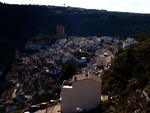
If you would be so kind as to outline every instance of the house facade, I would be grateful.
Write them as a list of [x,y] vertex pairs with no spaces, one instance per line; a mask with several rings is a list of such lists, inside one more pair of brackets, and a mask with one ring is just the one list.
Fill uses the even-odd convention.
[[97,107],[100,103],[101,88],[102,82],[101,83],[101,78],[93,74],[89,73],[86,73],[82,74],[73,76],[72,81],[71,80],[70,84],[65,84],[65,82],[63,83],[62,92],[61,108],[61,112],[64,113],[76,113],[78,109],[79,108],[83,110],[88,111],[92,109]]
[[100,55],[96,58],[96,62],[98,66],[101,66],[105,67],[109,65],[110,62],[111,64],[111,56],[106,55],[104,54],[105,55]]
[[136,39],[135,41],[134,38],[128,38],[124,41],[123,42],[123,48],[130,46],[133,44],[137,43]]

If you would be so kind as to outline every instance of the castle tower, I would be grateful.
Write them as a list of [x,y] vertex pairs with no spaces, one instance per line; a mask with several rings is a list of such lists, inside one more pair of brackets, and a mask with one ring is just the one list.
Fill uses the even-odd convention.
[[15,59],[19,59],[19,51],[17,49],[15,52]]
[[65,27],[60,25],[57,25],[56,28],[56,35],[62,37],[66,37],[67,35],[65,32]]
[[56,33],[57,35],[62,34],[64,34],[65,31],[64,26],[57,25],[56,29]]

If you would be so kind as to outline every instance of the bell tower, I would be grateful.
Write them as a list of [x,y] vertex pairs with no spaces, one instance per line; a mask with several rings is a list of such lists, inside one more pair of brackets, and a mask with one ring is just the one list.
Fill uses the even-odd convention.
[[16,50],[15,53],[15,59],[19,59],[19,50]]

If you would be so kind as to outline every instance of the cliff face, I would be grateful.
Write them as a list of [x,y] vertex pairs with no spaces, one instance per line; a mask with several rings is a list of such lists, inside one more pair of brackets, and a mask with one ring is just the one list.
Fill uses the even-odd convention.
[[110,69],[106,71],[102,77],[103,84],[102,87],[102,93],[104,94],[108,94],[113,97],[113,98],[108,101],[109,102],[102,103],[102,108],[103,112],[117,112],[130,113],[135,111],[140,112],[146,112],[146,113],[150,112],[150,78],[149,80],[150,74],[150,59],[149,61],[150,55],[150,41],[148,38],[147,40],[140,42],[139,42],[131,47],[125,49],[120,52],[118,52]]

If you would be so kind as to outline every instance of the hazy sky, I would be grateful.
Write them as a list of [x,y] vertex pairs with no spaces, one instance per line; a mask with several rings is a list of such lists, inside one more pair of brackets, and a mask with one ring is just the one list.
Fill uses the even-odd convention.
[[105,9],[109,11],[114,11],[131,12],[146,13],[150,13],[150,0],[0,0],[2,2],[13,4],[33,4],[50,5],[63,6],[64,3],[65,5],[66,6],[79,7],[91,9]]

